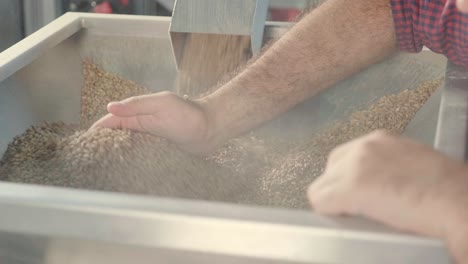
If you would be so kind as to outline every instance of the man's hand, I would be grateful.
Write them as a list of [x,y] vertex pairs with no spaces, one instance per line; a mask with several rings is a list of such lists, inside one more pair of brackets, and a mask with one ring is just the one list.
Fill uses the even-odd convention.
[[113,102],[108,105],[109,114],[104,117],[94,124],[91,129],[98,127],[119,128],[123,128],[148,133],[166,138],[178,144],[186,150],[196,153],[205,153],[210,151],[215,147],[211,140],[211,125],[208,116],[202,107],[203,103],[199,103],[185,100],[174,94],[169,92],[162,92],[153,94],[134,97],[118,102]]
[[456,3],[457,1],[457,6],[460,11],[464,13],[468,13],[468,0],[457,0]]
[[443,155],[425,146],[378,131],[339,147],[331,153],[324,174],[313,183],[309,189],[309,197],[312,205],[318,213],[335,214],[362,215],[400,229],[439,238],[445,240],[459,263],[468,263],[468,194],[468,170],[464,164],[449,159]]

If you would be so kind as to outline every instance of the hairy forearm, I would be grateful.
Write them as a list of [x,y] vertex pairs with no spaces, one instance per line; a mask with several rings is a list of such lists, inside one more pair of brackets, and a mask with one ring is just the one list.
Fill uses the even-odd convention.
[[396,44],[395,33],[389,0],[329,0],[305,17],[252,64],[214,93],[200,100],[201,104],[206,111],[212,125],[211,133],[215,141],[220,143],[229,138],[240,135],[286,111],[301,102],[364,68],[385,58],[396,50]]

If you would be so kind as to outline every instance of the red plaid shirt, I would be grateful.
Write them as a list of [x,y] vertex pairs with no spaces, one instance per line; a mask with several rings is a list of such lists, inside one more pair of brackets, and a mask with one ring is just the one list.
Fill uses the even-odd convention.
[[461,66],[468,67],[468,15],[460,12],[456,6],[456,0],[391,0],[392,7],[398,43],[401,50],[411,52],[419,52],[424,45],[435,52],[444,54],[453,63]]

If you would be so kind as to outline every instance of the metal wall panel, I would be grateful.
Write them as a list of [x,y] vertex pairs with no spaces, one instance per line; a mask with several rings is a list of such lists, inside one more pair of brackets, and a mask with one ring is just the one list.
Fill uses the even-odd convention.
[[22,38],[21,8],[21,1],[15,0],[2,0],[0,3],[0,52],[4,50],[14,44]]
[[61,15],[62,11],[61,5],[61,1],[57,0],[23,0],[24,26],[25,34],[29,35],[33,33],[37,30],[41,28],[52,21],[56,18]]

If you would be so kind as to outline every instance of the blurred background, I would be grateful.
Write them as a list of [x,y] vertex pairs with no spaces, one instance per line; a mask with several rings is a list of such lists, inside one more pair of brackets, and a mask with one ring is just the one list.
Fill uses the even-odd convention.
[[[0,0],[0,52],[4,50],[23,38],[29,35],[61,15],[69,11],[117,14],[152,15],[153,16],[171,16],[172,11],[175,0]],[[269,16],[268,20],[277,21],[293,21],[300,13],[305,8],[316,5],[321,1],[313,0],[270,0]]]

